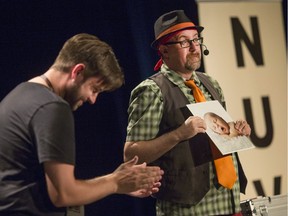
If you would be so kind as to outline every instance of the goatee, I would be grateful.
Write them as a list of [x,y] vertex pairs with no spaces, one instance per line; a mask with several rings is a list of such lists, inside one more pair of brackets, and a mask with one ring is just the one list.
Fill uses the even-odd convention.
[[196,54],[191,53],[187,55],[187,60],[185,64],[185,68],[190,71],[194,71],[198,69],[200,67],[201,63],[201,57],[199,53],[194,53]]

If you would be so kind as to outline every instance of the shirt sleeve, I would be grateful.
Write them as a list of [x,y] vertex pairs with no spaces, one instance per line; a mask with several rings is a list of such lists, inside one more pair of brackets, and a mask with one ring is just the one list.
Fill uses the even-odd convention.
[[128,119],[127,134],[126,141],[134,141],[149,140],[155,138],[159,130],[159,125],[162,118],[163,112],[163,100],[161,91],[157,85],[153,80],[147,79],[137,86],[131,93],[131,95],[128,110]]
[[33,134],[40,164],[46,161],[56,161],[65,163],[70,164],[75,164],[75,143],[74,120],[72,111],[68,104],[61,102],[53,102],[43,106],[37,111],[32,119],[30,126],[32,135]]

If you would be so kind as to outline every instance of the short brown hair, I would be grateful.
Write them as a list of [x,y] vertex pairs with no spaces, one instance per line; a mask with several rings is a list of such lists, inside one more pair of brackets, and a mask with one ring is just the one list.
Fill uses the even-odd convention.
[[103,85],[105,85],[105,89],[109,91],[119,88],[124,82],[124,75],[112,48],[108,44],[101,40],[96,36],[85,33],[81,33],[74,36],[67,40],[60,51],[52,67],[60,71],[67,72],[75,65],[81,63],[85,64],[84,78],[88,78],[92,76],[97,76],[103,78]]

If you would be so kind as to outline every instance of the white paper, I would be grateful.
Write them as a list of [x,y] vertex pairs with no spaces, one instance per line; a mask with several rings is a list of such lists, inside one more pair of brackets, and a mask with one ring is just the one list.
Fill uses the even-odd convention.
[[[214,143],[222,154],[225,155],[231,153],[249,149],[256,148],[255,147],[251,141],[247,136],[240,135],[236,135],[232,136],[233,133],[221,135],[217,133],[211,128],[207,126],[207,128],[206,132],[210,138]],[[194,116],[198,116],[204,119],[204,116],[206,116],[211,113],[221,117],[226,123],[230,124],[230,130],[232,130],[233,120],[230,116],[217,100],[213,100],[215,101],[210,101],[191,104],[187,105],[187,106],[190,111]],[[208,121],[206,117],[205,120],[207,125],[208,125]]]
[[74,206],[72,207],[67,207],[67,216],[82,216],[86,215],[84,213],[84,206]]

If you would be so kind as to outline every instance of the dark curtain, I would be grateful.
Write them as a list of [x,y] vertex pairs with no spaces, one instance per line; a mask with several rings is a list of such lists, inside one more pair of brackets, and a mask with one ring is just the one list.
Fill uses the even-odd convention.
[[[106,174],[113,171],[123,160],[123,146],[125,141],[127,121],[127,113],[130,91],[143,79],[153,74],[153,68],[158,59],[157,53],[149,46],[154,39],[154,23],[158,16],[171,10],[182,9],[198,25],[197,3],[193,0],[120,0],[116,1],[96,0],[0,0],[0,57],[1,73],[0,86],[0,100],[13,88],[20,83],[45,72],[53,62],[64,41],[75,34],[84,32],[94,34],[112,46],[125,73],[125,85],[114,92],[101,94],[94,106],[85,105],[75,113],[75,118],[77,146],[77,161],[75,174],[78,178],[85,179]],[[155,216],[154,204],[155,200],[151,198],[140,199],[122,195],[113,195],[85,207],[86,216]],[[285,26],[287,17],[287,1],[283,0],[283,7]]]

